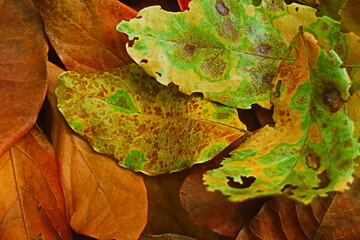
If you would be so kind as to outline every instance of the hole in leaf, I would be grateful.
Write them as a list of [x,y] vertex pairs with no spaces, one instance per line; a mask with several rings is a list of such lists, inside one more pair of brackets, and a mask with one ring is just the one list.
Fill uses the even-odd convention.
[[326,188],[330,183],[331,181],[328,176],[326,171],[323,171],[323,172],[317,175],[317,176],[320,181],[319,185],[317,186],[319,187],[314,187],[313,189],[315,190],[322,189]]
[[270,109],[268,109],[264,108],[257,104],[253,104],[252,107],[253,110],[259,122],[261,127],[268,125],[270,125],[270,126],[274,124],[273,114],[274,112],[273,107]]
[[282,193],[288,195],[293,195],[293,191],[298,187],[296,186],[294,186],[290,184],[286,184],[281,190]]
[[160,77],[162,77],[162,74],[158,72],[155,73]]
[[148,63],[148,60],[147,59],[143,59],[139,62],[144,63]]
[[231,188],[236,188],[241,189],[250,187],[252,184],[256,179],[255,177],[251,176],[250,177],[242,176],[240,177],[242,182],[242,183],[233,180],[235,179],[232,177],[227,176],[228,182],[227,181],[228,186],[233,187]]
[[299,8],[297,7],[296,6],[295,11],[298,12]]
[[133,38],[135,39],[129,41],[128,44],[129,47],[132,47],[133,46],[135,41],[140,39],[137,37]]
[[239,118],[241,122],[243,122],[246,126],[247,130],[252,132],[260,128],[261,126],[261,125],[253,109],[237,109]]

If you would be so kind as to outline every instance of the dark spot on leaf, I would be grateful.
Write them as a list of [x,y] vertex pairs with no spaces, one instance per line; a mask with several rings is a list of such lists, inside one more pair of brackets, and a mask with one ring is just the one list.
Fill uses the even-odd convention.
[[193,54],[196,48],[194,45],[186,44],[184,48],[189,54]]
[[298,12],[299,8],[297,7],[296,6],[295,11]]
[[162,74],[158,72],[155,73],[160,77],[162,77]]
[[38,206],[38,210],[41,211],[43,210],[43,207],[40,203]]
[[306,156],[305,160],[306,158],[306,163],[308,167],[314,169],[312,170],[317,170],[319,168],[320,164],[320,158],[319,156],[312,153],[310,153]]
[[318,187],[313,188],[314,190],[323,189],[327,187],[330,183],[331,181],[328,176],[326,171],[321,172],[323,173],[317,175],[317,176],[320,181],[319,185],[318,186]]
[[241,189],[250,187],[252,184],[256,179],[255,177],[249,176],[251,177],[241,176],[241,179],[242,183],[234,181],[234,178],[232,177],[227,176],[228,181],[227,183],[229,187]]
[[296,186],[294,186],[290,184],[286,184],[281,190],[282,193],[288,195],[293,195],[293,191],[298,187]]
[[215,6],[218,13],[222,16],[224,16],[228,14],[229,12],[229,10],[225,5],[223,1],[218,1]]
[[323,95],[323,103],[329,108],[330,112],[332,112],[333,113],[338,111],[344,102],[339,92],[336,88],[332,88],[330,89],[325,91]]
[[262,78],[262,82],[265,84],[267,84],[271,83],[272,80],[274,76],[271,74],[267,74],[269,73],[265,74]]
[[148,60],[147,59],[143,59],[139,62],[144,63],[148,63]]
[[324,122],[322,125],[322,128],[326,128],[327,126],[326,122],[325,124]]
[[258,53],[265,54],[269,53],[269,51],[270,51],[272,47],[268,44],[264,43],[262,43],[259,45],[258,46],[256,50]]

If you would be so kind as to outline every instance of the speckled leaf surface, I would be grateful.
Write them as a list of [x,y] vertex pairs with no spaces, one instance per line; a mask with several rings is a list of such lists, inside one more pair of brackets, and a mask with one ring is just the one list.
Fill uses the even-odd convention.
[[151,175],[178,171],[189,167],[196,163],[208,161],[232,142],[243,135],[245,127],[238,118],[236,109],[209,102],[196,95],[188,96],[179,92],[175,85],[165,87],[149,76],[137,65],[134,64],[108,72],[87,74],[80,74],[73,72],[64,73],[60,77],[60,83],[57,89],[58,107],[72,128],[86,139],[96,151],[115,158],[121,166]]
[[240,201],[250,198],[269,195],[285,194],[294,199],[307,203],[316,195],[325,196],[328,191],[341,191],[348,188],[348,183],[352,181],[354,163],[353,159],[359,154],[359,145],[357,138],[353,136],[354,124],[347,115],[347,107],[345,103],[349,98],[349,92],[350,83],[346,70],[339,68],[340,62],[338,56],[332,51],[327,53],[317,45],[314,37],[308,33],[296,35],[292,46],[295,48],[291,51],[298,57],[294,65],[283,61],[275,78],[275,87],[273,93],[275,127],[265,127],[256,133],[232,153],[232,157],[227,159],[222,163],[223,167],[207,172],[204,178],[210,190],[220,190],[224,195],[229,195],[231,200]]
[[[194,92],[202,92],[207,99],[240,108],[248,108],[254,103],[258,103],[263,106],[270,107],[270,93],[273,86],[271,82],[282,59],[287,56],[291,59],[287,52],[289,44],[298,31],[299,25],[311,29],[314,34],[319,35],[323,34],[334,39],[332,24],[328,18],[316,18],[315,9],[305,6],[294,4],[287,6],[280,0],[276,1],[264,0],[260,6],[255,7],[250,0],[235,1],[231,0],[213,0],[207,1],[191,0],[189,11],[178,13],[167,12],[156,6],[144,9],[138,13],[138,17],[129,21],[122,21],[116,29],[127,34],[131,40],[135,39],[134,43],[126,48],[128,53],[141,67],[161,83],[167,85],[172,82],[179,86],[181,91],[187,94]],[[324,44],[333,47],[329,40],[325,38]]]

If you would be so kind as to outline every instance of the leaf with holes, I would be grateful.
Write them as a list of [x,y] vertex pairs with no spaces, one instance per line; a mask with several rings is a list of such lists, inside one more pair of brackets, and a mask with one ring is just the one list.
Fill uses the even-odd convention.
[[345,103],[349,98],[350,83],[346,70],[339,68],[340,62],[338,57],[333,51],[327,52],[319,47],[316,43],[316,39],[309,33],[301,33],[294,38],[292,54],[297,55],[296,64],[288,64],[284,59],[275,78],[276,85],[273,96],[275,127],[264,127],[232,153],[232,157],[227,159],[222,163],[223,167],[207,172],[204,178],[210,190],[220,190],[234,201],[240,201],[250,198],[269,195],[285,194],[294,199],[308,204],[315,195],[325,196],[328,191],[341,191],[348,188],[348,183],[352,181],[353,168],[355,164],[353,160],[359,153],[359,145],[357,137],[353,136],[354,124],[348,115],[347,107]]
[[80,74],[73,72],[68,72],[60,76],[60,84],[57,89],[58,107],[72,128],[86,139],[96,151],[118,159],[120,166],[151,175],[182,170],[191,166],[195,163],[208,161],[233,141],[243,135],[245,127],[239,120],[236,109],[209,102],[196,95],[188,96],[179,92],[176,86],[165,87],[158,83],[138,66],[134,64],[124,67],[115,69],[110,72],[87,74]]
[[[129,21],[123,21],[117,26],[118,30],[127,34],[131,40],[135,40],[132,46],[128,45],[127,50],[131,57],[146,71],[161,83],[167,85],[172,82],[179,86],[181,91],[187,94],[201,91],[206,99],[219,102],[229,106],[241,108],[250,108],[251,104],[256,103],[266,107],[270,107],[270,93],[273,86],[271,82],[282,59],[287,56],[290,60],[291,56],[287,55],[288,45],[297,33],[299,26],[308,27],[317,35],[323,34],[333,39],[333,22],[327,17],[317,19],[315,15],[315,9],[295,4],[288,6],[281,0],[274,1],[266,0],[259,6],[255,7],[250,0],[235,1],[231,0],[213,0],[209,1],[193,0],[190,4],[190,10],[178,13],[166,12],[156,6],[144,9],[138,13],[138,17]],[[332,47],[332,41],[325,40],[325,44]]]

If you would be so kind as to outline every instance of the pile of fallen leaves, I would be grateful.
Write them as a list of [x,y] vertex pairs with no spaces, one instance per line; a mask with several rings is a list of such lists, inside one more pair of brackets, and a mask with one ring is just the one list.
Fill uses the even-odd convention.
[[130,1],[104,0],[2,0],[0,7],[0,239],[184,239],[216,240],[221,239],[357,239],[360,235],[360,195],[360,171],[357,166],[360,150],[360,70],[360,0],[302,0],[294,1],[272,0],[158,0]]

